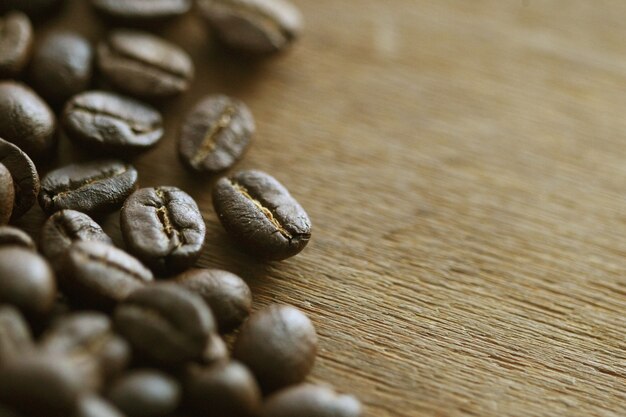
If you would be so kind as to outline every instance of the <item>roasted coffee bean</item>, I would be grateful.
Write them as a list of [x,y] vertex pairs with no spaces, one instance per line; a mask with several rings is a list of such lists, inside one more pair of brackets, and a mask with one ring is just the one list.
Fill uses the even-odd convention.
[[95,9],[102,15],[114,22],[143,25],[150,23],[161,23],[175,17],[180,16],[188,12],[192,4],[192,0],[153,0],[149,1],[141,0],[92,0],[91,2]]
[[177,95],[187,90],[193,78],[194,72],[193,63],[187,53],[178,46],[163,39],[147,33],[127,30],[116,30],[110,34],[108,38],[98,46],[98,62],[100,70],[107,80],[116,88],[128,94],[149,98],[165,98]]
[[213,190],[213,204],[221,222],[230,235],[255,256],[272,260],[282,260],[295,255],[304,249],[311,236],[311,223],[307,214],[300,205],[278,181],[266,173],[252,170],[240,172],[229,178],[222,178],[216,184]]
[[124,299],[134,291],[153,281],[152,273],[147,269],[136,259],[122,250],[105,243],[96,241],[80,241],[72,244],[65,254],[60,264],[61,285],[64,291],[73,303],[90,308],[103,309],[108,309]]
[[237,362],[222,362],[209,367],[192,367],[185,379],[185,401],[193,411],[199,415],[227,417],[244,417],[253,416],[261,404],[261,392],[251,372],[244,366]]
[[215,330],[215,324],[211,311],[200,297],[184,289],[172,284],[156,284],[135,291],[122,303],[115,309],[114,320],[116,328],[131,344],[139,353],[156,362],[167,365],[174,365],[201,358],[210,336]]
[[304,384],[287,388],[278,392],[270,397],[265,403],[260,413],[260,417],[298,417],[302,416],[313,417],[360,417],[362,414],[362,407],[360,403],[356,398],[346,395],[340,395],[336,393],[330,388],[308,384]]
[[63,210],[55,213],[47,219],[42,228],[39,241],[41,251],[47,259],[51,262],[53,266],[57,266],[70,246],[77,241],[99,241],[105,243],[112,244],[112,240],[103,230],[100,225],[84,213],[72,210]]
[[206,365],[213,364],[220,362],[225,361],[229,359],[229,353],[227,345],[219,334],[213,333],[209,338],[207,345],[200,359],[200,362]]
[[290,45],[299,35],[303,25],[301,13],[293,4],[285,0],[199,0],[198,5],[201,13],[208,21],[222,42],[231,47],[253,53],[262,54],[275,52],[283,49]]
[[234,346],[233,354],[234,358],[242,362],[252,370],[264,391],[269,392],[293,384],[301,382],[306,378],[314,363],[317,351],[317,337],[314,327],[309,319],[304,313],[292,306],[274,304],[254,314],[242,327]]
[[197,205],[191,196],[175,187],[142,188],[131,195],[125,202],[120,215],[120,223],[124,239],[129,251],[158,273],[175,272],[192,266],[199,256],[204,244],[206,228],[204,221]]
[[44,177],[41,183],[41,192],[39,196],[39,202],[44,211],[50,214],[62,209],[70,209],[87,213],[93,213],[97,214],[111,211],[119,208],[127,198],[137,187],[138,173],[134,167],[121,161],[108,160],[79,164],[72,164],[50,172]]
[[35,166],[31,158],[15,145],[0,138],[0,162],[10,171],[15,189],[15,201],[11,219],[16,220],[28,211],[34,205],[40,190],[40,183],[38,174]]
[[0,368],[0,402],[17,411],[27,416],[64,417],[72,415],[84,390],[79,374],[73,368],[70,361],[61,357],[41,355],[28,355],[11,361]]
[[255,123],[252,115],[248,108],[243,102],[220,95],[208,97],[199,102],[188,115],[183,123],[178,141],[179,153],[182,161],[193,170],[201,172],[216,173],[232,167],[243,155],[247,149],[255,129]]
[[31,332],[29,327],[25,320],[18,310],[13,307],[6,305],[0,305],[0,366],[18,357],[29,353],[34,349],[34,345]]
[[30,79],[34,88],[45,98],[54,103],[62,103],[70,97],[87,89],[91,82],[93,70],[93,63],[94,51],[89,41],[79,34],[71,32],[56,32],[48,35],[36,46],[30,68]]
[[225,333],[230,331],[237,327],[249,316],[252,305],[252,295],[249,287],[241,278],[236,275],[226,271],[211,269],[196,269],[185,272],[176,278],[176,283],[201,296],[210,307],[218,323],[220,332]]
[[12,214],[15,201],[15,188],[10,171],[0,162],[0,225],[4,225],[8,223]]
[[90,395],[86,395],[80,398],[77,411],[73,417],[126,417],[111,404],[98,396],[91,394]]
[[49,14],[49,12],[58,7],[62,2],[62,0],[2,0],[0,3],[0,11],[14,10],[18,10],[33,16],[43,16]]
[[33,28],[29,18],[25,14],[18,12],[12,12],[0,17],[0,78],[12,78],[17,76],[27,64],[32,50],[34,37]]
[[33,251],[16,246],[8,246],[0,249],[0,303],[10,304],[15,306],[26,313],[46,313],[53,305],[56,295],[56,285],[54,273],[44,258]]
[[95,363],[96,377],[95,388],[99,387],[102,383],[110,380],[119,374],[125,369],[129,362],[131,352],[130,347],[124,339],[114,333],[110,319],[103,314],[90,312],[72,314],[57,320],[42,337],[40,344],[40,350],[48,354],[61,355],[70,358],[76,367],[81,368],[86,363]]
[[35,92],[25,85],[14,81],[1,81],[0,86],[0,132],[0,137],[15,144],[32,158],[37,160],[43,157],[50,157],[50,151],[54,148],[56,140],[55,134],[56,124],[56,119],[51,109]]
[[21,247],[25,249],[36,250],[36,246],[33,240],[28,234],[21,230],[17,228],[9,226],[0,226],[0,248],[7,246],[17,246]]
[[113,404],[129,417],[165,417],[177,408],[181,398],[181,390],[177,381],[158,371],[145,369],[146,370],[136,370],[127,374],[118,380],[111,386],[107,396]]
[[74,97],[65,107],[63,118],[63,125],[64,131],[71,140],[94,150],[119,154],[127,156],[144,151],[152,147],[162,138],[164,131],[161,114],[154,108],[130,98],[112,93],[101,91],[90,91]]

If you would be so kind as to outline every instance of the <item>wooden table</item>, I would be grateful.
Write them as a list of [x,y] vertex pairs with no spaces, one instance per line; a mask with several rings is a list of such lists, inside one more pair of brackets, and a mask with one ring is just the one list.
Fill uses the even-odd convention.
[[[302,40],[288,53],[259,63],[227,54],[210,45],[205,28],[191,17],[175,23],[163,33],[190,52],[197,64],[197,80],[191,93],[167,105],[168,133],[158,149],[137,159],[142,185],[176,185],[190,192],[199,202],[208,226],[208,243],[199,265],[229,269],[244,276],[253,288],[257,308],[272,302],[290,303],[304,309],[316,323],[320,337],[320,354],[312,378],[356,394],[366,404],[366,416],[626,416],[626,41],[626,2],[619,0],[362,0],[358,1],[296,0],[306,16],[307,30]],[[288,187],[308,211],[314,222],[313,241],[301,255],[283,263],[263,264],[241,254],[219,225],[210,203],[211,180],[186,172],[176,158],[175,138],[181,116],[204,94],[223,92],[245,100],[256,115],[259,130],[252,148],[239,168],[258,168],[272,173]],[[60,19],[96,40],[101,28],[88,12],[84,0],[74,0]],[[106,221],[118,244],[117,215]]]

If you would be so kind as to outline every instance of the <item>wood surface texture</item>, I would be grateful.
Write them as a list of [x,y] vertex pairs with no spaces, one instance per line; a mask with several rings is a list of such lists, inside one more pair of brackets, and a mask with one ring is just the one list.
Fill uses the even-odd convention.
[[[194,91],[162,107],[167,113],[167,136],[157,149],[136,159],[142,186],[177,185],[196,197],[208,225],[207,247],[201,259],[201,266],[226,268],[244,276],[254,289],[256,309],[271,302],[289,303],[304,309],[317,325],[321,351],[311,380],[331,383],[341,391],[355,393],[366,405],[366,416],[609,416],[626,417],[626,8],[623,0],[295,0],[305,13],[307,28],[303,38],[288,53],[260,62],[231,55],[213,46],[203,25],[192,17],[182,19],[161,32],[191,53],[198,67]],[[252,148],[238,168],[259,168],[282,180],[310,214],[314,223],[313,241],[301,255],[282,263],[263,264],[242,254],[227,237],[211,208],[210,189],[212,180],[187,172],[176,158],[175,138],[181,117],[203,95],[222,92],[248,102],[259,126]],[[103,28],[82,0],[73,0],[61,16],[45,24],[39,34],[53,27],[76,28],[96,41]],[[106,227],[121,245],[116,213],[106,220]],[[38,208],[21,225],[43,217]],[[72,150],[64,140],[62,162]]]

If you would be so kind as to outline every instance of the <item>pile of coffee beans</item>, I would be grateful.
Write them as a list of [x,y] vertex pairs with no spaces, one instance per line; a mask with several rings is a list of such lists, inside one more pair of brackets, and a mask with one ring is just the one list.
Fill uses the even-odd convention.
[[[162,25],[185,14],[195,14],[209,26],[225,47],[258,57],[286,49],[299,35],[303,23],[299,10],[285,0],[90,0],[93,11],[108,25],[114,26],[95,46],[77,32],[58,30],[36,41],[34,24],[63,6],[64,0],[5,0],[0,3],[0,417],[123,417],[359,417],[363,408],[353,396],[339,394],[329,387],[305,382],[316,360],[318,337],[311,321],[302,311],[290,305],[272,304],[253,313],[252,291],[241,277],[223,270],[197,268],[196,264],[205,244],[206,225],[193,196],[178,188],[166,185],[144,188],[132,159],[159,144],[166,128],[158,104],[189,91],[194,79],[194,62],[181,47],[155,34]],[[218,178],[212,190],[213,208],[228,234],[246,252],[265,261],[281,261],[300,253],[311,239],[311,222],[305,210],[280,182],[267,173],[250,169]],[[221,176],[242,159],[257,129],[251,110],[239,99],[211,93],[191,108],[178,131],[179,160],[194,174]],[[47,217],[36,242],[14,223],[38,203]],[[52,166],[60,136],[88,157],[64,166]],[[97,221],[118,210],[124,246],[118,248]]]

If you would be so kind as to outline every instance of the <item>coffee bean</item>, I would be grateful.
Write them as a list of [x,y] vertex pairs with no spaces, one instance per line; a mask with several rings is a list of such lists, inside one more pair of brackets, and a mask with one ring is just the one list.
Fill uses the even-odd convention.
[[91,91],[76,96],[66,105],[63,116],[63,125],[64,131],[71,140],[96,151],[100,151],[128,156],[144,151],[152,147],[162,138],[164,131],[161,114],[153,107],[123,96],[103,91]]
[[14,81],[1,81],[0,86],[0,137],[16,145],[34,159],[40,159],[44,157],[50,158],[50,151],[54,148],[56,141],[55,135],[56,119],[51,109],[35,92],[25,85]]
[[99,241],[105,243],[112,244],[112,240],[95,221],[85,214],[74,210],[63,210],[55,213],[47,219],[42,228],[39,241],[41,251],[48,260],[55,266],[59,263],[65,253],[72,244],[78,241]]
[[192,367],[185,379],[185,399],[191,409],[199,415],[205,415],[225,417],[244,417],[253,416],[261,404],[261,392],[251,372],[244,366],[237,362],[222,362],[209,367]]
[[188,12],[192,4],[192,0],[152,0],[147,2],[144,0],[92,0],[91,2],[94,8],[101,14],[114,22],[130,24],[162,23],[172,18],[180,16]]
[[79,374],[75,372],[70,362],[62,357],[55,357],[40,355],[28,355],[9,362],[0,368],[0,402],[15,410],[28,416],[64,417],[72,415],[84,390]]
[[0,162],[0,225],[4,225],[8,223],[12,214],[15,201],[15,189],[12,177],[10,171]]
[[40,183],[38,174],[35,166],[32,160],[20,149],[16,146],[0,138],[0,162],[10,171],[15,189],[15,203],[12,212],[11,220],[16,220],[28,211],[34,205],[40,190]]
[[123,376],[112,385],[106,397],[128,417],[165,417],[177,408],[181,397],[181,391],[177,381],[158,371],[145,369],[143,370],[136,370]]
[[60,0],[2,0],[0,3],[0,11],[14,10],[18,10],[33,16],[44,16],[54,9],[58,9],[58,6],[63,2]]
[[300,252],[307,244],[311,235],[311,223],[307,214],[300,205],[278,181],[269,175],[260,171],[242,171],[229,178],[222,178],[216,184],[213,190],[213,205],[222,224],[232,237],[254,255],[272,260],[283,260]]
[[42,337],[40,344],[41,351],[48,354],[65,356],[71,359],[75,367],[84,367],[84,364],[95,364],[96,375],[95,388],[101,386],[103,382],[108,381],[122,372],[130,361],[130,347],[124,339],[114,333],[110,319],[103,314],[90,312],[76,313],[62,318],[55,322]]
[[80,164],[74,164],[49,172],[42,181],[39,202],[44,211],[50,214],[59,210],[70,209],[87,213],[103,213],[118,209],[126,199],[137,187],[138,173],[134,167],[121,161],[107,160]]
[[260,417],[298,417],[302,416],[315,417],[360,417],[362,414],[362,407],[360,403],[356,398],[346,395],[340,395],[336,393],[330,388],[308,384],[303,384],[296,386],[287,388],[271,396],[265,403],[260,413]]
[[317,335],[311,322],[303,312],[291,306],[274,304],[254,314],[242,327],[234,346],[233,354],[234,358],[242,362],[252,370],[264,391],[269,392],[285,386],[302,382],[311,370],[315,360],[317,349]]
[[199,362],[207,365],[225,361],[229,359],[229,353],[228,348],[226,344],[219,334],[213,333],[209,338],[207,345],[199,361]]
[[34,252],[17,246],[11,247],[7,246],[0,249],[0,303],[4,303],[14,305],[25,313],[46,313],[53,305],[56,294],[56,284],[54,275],[48,263],[40,256]]
[[107,401],[95,395],[91,394],[90,395],[86,395],[80,398],[77,411],[73,417],[124,417],[120,411]]
[[181,270],[193,265],[199,256],[204,244],[206,228],[204,221],[197,205],[191,196],[175,187],[142,188],[131,195],[125,202],[120,215],[120,223],[124,240],[130,252],[139,258],[155,271],[159,273],[173,272]]
[[208,21],[222,42],[231,47],[248,52],[261,54],[274,52],[284,49],[294,41],[302,30],[303,23],[300,11],[291,3],[285,0],[199,0],[198,5],[201,13]]
[[187,90],[191,83],[194,73],[193,63],[187,53],[178,46],[163,39],[147,33],[127,30],[116,30],[110,34],[108,38],[98,46],[98,64],[103,75],[115,88],[132,95],[149,98],[165,98],[177,95]]
[[153,281],[152,273],[141,264],[138,260],[121,250],[105,243],[96,241],[78,241],[70,246],[60,264],[62,288],[72,302],[86,307],[100,309],[108,309],[124,299],[135,290],[136,290]]
[[27,249],[32,250],[36,250],[36,246],[33,240],[28,234],[21,230],[17,228],[9,226],[0,226],[0,249],[6,246],[18,246]]
[[31,54],[33,45],[34,37],[33,28],[30,20],[25,14],[13,11],[0,18],[0,78],[13,78],[17,76],[27,64]]
[[115,309],[114,319],[117,330],[124,336],[139,353],[156,362],[167,365],[174,365],[183,363],[187,361],[200,359],[205,349],[209,336],[215,331],[215,323],[211,312],[200,297],[184,289],[172,284],[157,284],[135,291],[122,303]]
[[224,96],[218,95],[208,97],[199,102],[188,115],[183,123],[179,138],[179,154],[183,162],[193,170],[201,172],[216,173],[232,167],[243,155],[247,149],[255,129],[255,125],[253,117],[247,106],[240,101]]
[[89,41],[79,34],[71,32],[54,32],[45,37],[36,47],[30,67],[30,79],[34,88],[45,98],[54,103],[62,103],[72,96],[87,89],[91,82],[93,70],[93,61],[94,53]]
[[29,327],[25,320],[18,310],[8,305],[0,305],[0,366],[22,355],[30,353],[34,349],[34,345],[31,332]]
[[206,269],[194,269],[183,273],[176,278],[176,283],[201,296],[210,307],[218,323],[220,332],[225,333],[235,329],[249,316],[252,305],[252,295],[249,287],[240,277],[227,271]]

